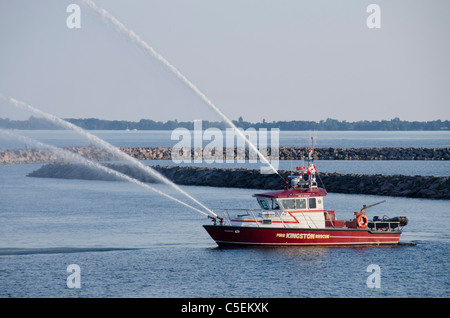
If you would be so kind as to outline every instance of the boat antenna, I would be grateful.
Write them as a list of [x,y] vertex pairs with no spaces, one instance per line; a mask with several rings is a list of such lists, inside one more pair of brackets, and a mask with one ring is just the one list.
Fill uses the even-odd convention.
[[315,137],[313,136],[311,136],[311,145],[312,153],[314,150],[314,145]]
[[[312,189],[313,177],[315,183],[315,173],[316,173],[314,165],[312,162],[314,161],[313,155],[314,149],[314,144],[315,138],[314,136],[310,136],[311,142],[311,148],[309,148],[307,149],[308,157],[307,162],[308,160],[308,166],[307,168],[308,170],[311,174],[308,180],[310,190]],[[312,169],[313,171],[310,170]]]
[[[310,135],[311,141],[311,147],[310,156],[308,160],[313,162],[314,160],[313,154],[314,150],[314,142],[317,138],[317,137]],[[315,170],[315,174],[317,174],[324,189],[325,189],[325,185],[322,180],[319,172]],[[313,181],[310,181],[310,188],[311,186],[311,182]]]

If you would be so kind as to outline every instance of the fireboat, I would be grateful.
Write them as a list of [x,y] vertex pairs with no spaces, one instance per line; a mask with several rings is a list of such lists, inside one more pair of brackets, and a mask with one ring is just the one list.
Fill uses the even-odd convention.
[[337,220],[334,210],[325,210],[324,203],[327,192],[324,188],[319,187],[316,180],[317,171],[313,159],[314,147],[307,149],[308,156],[306,166],[296,168],[297,173],[289,176],[289,180],[284,181],[286,189],[253,195],[256,199],[261,209],[240,210],[237,215],[231,217],[229,211],[224,211],[224,217],[210,217],[214,224],[202,225],[216,243],[221,247],[232,246],[322,246],[345,245],[394,245],[398,244],[403,227],[408,223],[407,217],[403,216],[390,218],[385,215],[382,217],[374,216],[371,221],[366,215],[365,210],[384,202],[382,201],[368,206],[364,205],[360,211],[354,213],[354,218],[350,220]]

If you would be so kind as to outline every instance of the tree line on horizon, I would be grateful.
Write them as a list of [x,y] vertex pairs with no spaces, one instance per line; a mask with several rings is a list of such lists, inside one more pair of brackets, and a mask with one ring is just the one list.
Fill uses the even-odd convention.
[[[251,127],[256,129],[265,128],[269,129],[274,128],[278,128],[283,131],[325,130],[353,130],[357,131],[402,130],[450,130],[450,120],[416,121],[407,121],[401,120],[397,117],[391,120],[371,121],[366,120],[351,122],[337,120],[329,118],[318,122],[312,121],[278,121],[253,123],[246,121],[240,116],[239,119],[232,121],[236,126],[245,130]],[[190,130],[194,129],[194,121],[184,121],[170,120],[165,122],[148,119],[142,119],[139,121],[111,120],[105,120],[94,118],[79,119],[69,118],[65,120],[87,130],[172,130],[178,128],[186,128]],[[32,116],[27,120],[13,120],[0,118],[0,128],[13,129],[41,130],[48,129],[62,129],[52,122],[44,118],[39,118]],[[202,120],[202,129],[214,128],[225,129],[230,127],[226,123]]]

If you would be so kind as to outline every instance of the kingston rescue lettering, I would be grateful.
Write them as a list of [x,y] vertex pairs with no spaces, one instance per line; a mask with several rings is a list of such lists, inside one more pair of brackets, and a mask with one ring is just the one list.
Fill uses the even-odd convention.
[[288,239],[329,239],[331,235],[327,234],[323,234],[307,233],[278,233],[277,232],[276,237],[284,237]]

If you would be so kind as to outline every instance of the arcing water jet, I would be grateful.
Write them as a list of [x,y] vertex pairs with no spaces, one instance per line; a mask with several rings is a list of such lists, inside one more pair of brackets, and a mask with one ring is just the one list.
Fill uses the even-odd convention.
[[[34,140],[28,137],[22,136],[0,128],[0,133],[7,136],[12,137],[21,141],[27,144],[35,147],[40,149],[44,151],[49,151],[60,157],[72,162],[80,163],[89,167],[94,168],[124,180],[138,185],[155,192],[168,198],[200,213],[206,216],[210,216],[208,214],[196,208],[191,206],[184,202],[138,180],[130,177],[124,174],[96,163],[85,158],[79,155],[63,149]],[[213,214],[214,218],[218,215]]]
[[13,98],[6,98],[0,92],[0,98],[1,98],[9,102],[16,107],[28,110],[51,121],[56,124],[64,128],[73,130],[87,139],[92,143],[108,151],[112,154],[121,159],[130,162],[136,167],[149,174],[153,177],[175,189],[187,197],[213,215],[217,216],[214,212],[201,203],[168,179],[152,168],[143,164],[137,159],[133,158],[107,142],[96,136],[73,124],[55,116],[44,112],[23,102],[17,100]]
[[282,178],[279,173],[267,159],[232,122],[217,106],[213,104],[211,100],[203,93],[189,80],[174,66],[158,53],[148,44],[137,35],[134,31],[130,30],[123,24],[107,11],[102,8],[97,6],[92,0],[80,0],[93,10],[100,14],[102,18],[112,23],[116,27],[118,31],[125,34],[134,42],[144,49],[148,53],[159,61],[164,65],[181,80],[191,89],[210,107],[232,128],[236,131],[239,136],[244,140],[249,147],[259,155],[260,159],[264,161],[274,172]]

